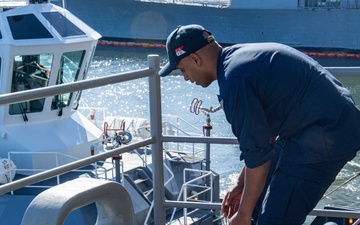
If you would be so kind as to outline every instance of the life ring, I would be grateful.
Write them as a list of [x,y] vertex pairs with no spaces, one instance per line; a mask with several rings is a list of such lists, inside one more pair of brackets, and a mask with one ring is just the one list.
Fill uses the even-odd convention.
[[17,167],[16,166],[13,162],[12,160],[5,158],[0,158],[0,185],[8,183],[14,179]]

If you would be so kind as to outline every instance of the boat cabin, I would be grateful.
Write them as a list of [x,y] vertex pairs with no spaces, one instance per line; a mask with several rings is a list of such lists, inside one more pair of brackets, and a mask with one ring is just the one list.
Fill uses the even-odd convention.
[[[13,93],[73,82],[85,79],[98,39],[102,36],[81,21],[67,10],[50,3],[31,2],[35,3],[0,12],[0,94]],[[50,168],[55,166],[48,163],[44,156],[35,157],[35,153],[54,152],[64,154],[64,158],[81,158],[90,155],[90,144],[101,136],[101,131],[79,113],[78,114],[76,108],[79,103],[80,92],[67,93],[0,106],[0,158],[7,158],[10,152],[27,153],[26,156],[11,155],[13,161],[21,162],[23,168],[32,168],[36,164],[40,168]],[[59,160],[59,165],[69,161],[65,160]],[[56,126],[60,124],[67,126]]]

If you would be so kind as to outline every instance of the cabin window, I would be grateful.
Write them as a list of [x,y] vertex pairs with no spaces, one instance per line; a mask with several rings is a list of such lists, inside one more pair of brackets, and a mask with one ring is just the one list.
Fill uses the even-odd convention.
[[[80,72],[81,67],[85,52],[84,50],[80,51],[77,51],[64,53],[61,57],[60,66],[56,83],[57,85],[60,84],[70,83],[76,81]],[[65,93],[53,97],[51,108],[52,109],[60,109],[59,113],[59,117],[62,113],[61,108],[69,106],[72,96],[73,93]]]
[[14,39],[14,40],[29,39],[31,39],[53,38],[53,37],[50,33],[38,19],[34,14],[24,14],[26,15],[21,15],[11,16],[7,17],[7,18],[12,35]]
[[0,39],[2,39],[1,29],[0,32]]
[[[80,80],[85,80],[89,69],[91,64],[91,61],[94,55],[97,43],[97,41],[94,41],[92,45],[92,47],[90,51],[86,60],[85,61],[84,72],[82,74],[82,78],[81,76]],[[74,109],[77,109],[79,104],[80,99],[82,91],[78,91],[76,94],[75,100],[74,103]]]
[[84,35],[85,33],[76,26],[59,12],[45,12],[41,14],[49,21],[49,22],[62,37],[75,36],[80,35]]
[[[53,54],[40,54],[38,55],[21,55],[15,56],[13,63],[13,74],[11,86],[11,92],[15,92],[34,89],[43,87],[48,86],[49,77],[53,60]],[[41,112],[43,109],[45,98],[41,98],[43,99],[38,99],[19,103],[11,104],[9,110],[9,114],[13,115],[16,114],[21,114],[37,112]]]

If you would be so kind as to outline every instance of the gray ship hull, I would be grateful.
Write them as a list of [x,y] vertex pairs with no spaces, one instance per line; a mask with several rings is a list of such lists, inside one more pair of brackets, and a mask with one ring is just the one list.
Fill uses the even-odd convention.
[[197,23],[202,25],[213,33],[218,42],[225,44],[253,42],[278,42],[290,45],[295,47],[343,49],[360,50],[360,9],[224,9],[211,7],[193,6],[121,0],[66,0],[66,8],[101,34],[106,39],[112,39],[154,41],[164,41],[169,33],[177,26],[193,23]]

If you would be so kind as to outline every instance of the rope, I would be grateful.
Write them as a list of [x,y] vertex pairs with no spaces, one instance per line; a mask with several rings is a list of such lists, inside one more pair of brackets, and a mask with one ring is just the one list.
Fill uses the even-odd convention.
[[360,172],[358,172],[358,173],[354,175],[347,180],[343,183],[327,194],[326,194],[321,198],[323,199],[328,197],[328,196],[336,191],[351,181],[360,175]]

